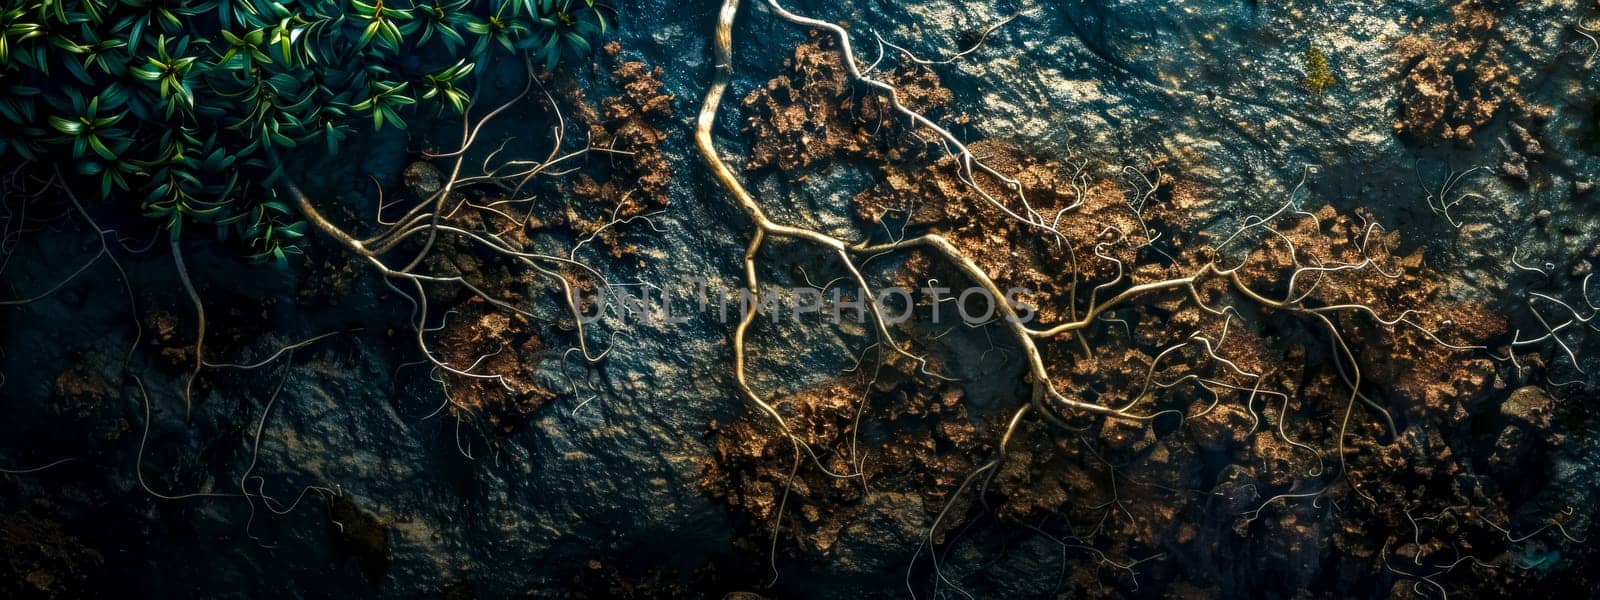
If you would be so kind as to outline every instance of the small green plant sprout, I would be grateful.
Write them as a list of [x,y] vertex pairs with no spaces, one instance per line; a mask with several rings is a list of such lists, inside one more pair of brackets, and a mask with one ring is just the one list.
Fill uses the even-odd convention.
[[461,32],[470,20],[469,8],[470,0],[418,0],[412,13],[416,18],[401,26],[401,34],[409,35],[416,34],[415,43],[419,45],[425,45],[437,35],[451,54],[457,54],[467,43]]
[[584,0],[582,5],[574,8],[575,0],[525,0],[530,11],[545,29],[523,41],[522,47],[538,47],[539,56],[543,59],[546,70],[553,70],[565,52],[586,53],[591,49],[587,38],[603,34],[606,29],[606,22],[603,15],[593,0]]
[[238,57],[242,62],[238,70],[245,71],[252,71],[252,60],[261,63],[271,64],[273,60],[264,52],[265,28],[254,28],[240,35],[224,29],[220,33],[226,44],[226,49],[221,54],[218,60],[219,66],[233,67],[231,61]]
[[375,129],[381,129],[386,120],[403,130],[407,125],[398,114],[401,108],[414,104],[415,100],[405,95],[407,82],[388,82],[376,79],[369,81],[369,94],[368,98],[352,106],[353,110],[371,112]]
[[424,92],[421,99],[430,100],[440,97],[458,114],[464,112],[469,96],[465,91],[457,87],[457,82],[472,72],[475,65],[462,59],[457,61],[454,65],[436,73],[429,73],[424,76]]
[[183,55],[187,48],[188,38],[184,38],[178,42],[175,50],[169,50],[168,41],[165,35],[160,35],[155,46],[156,56],[147,58],[146,66],[132,68],[131,73],[139,79],[158,85],[159,96],[165,107],[165,117],[170,120],[178,110],[187,115],[193,112],[195,101],[190,80],[190,74],[197,58]]
[[1337,80],[1331,70],[1328,59],[1324,52],[1313,44],[1308,44],[1303,60],[1304,76],[1300,82],[1301,87],[1316,98],[1321,98],[1326,90],[1337,84]]
[[515,51],[518,39],[526,35],[530,30],[526,25],[514,19],[516,10],[511,3],[507,2],[498,5],[494,13],[481,21],[476,20],[465,23],[465,29],[479,38],[470,53],[473,58],[480,57],[494,45],[498,45],[508,53]]
[[363,32],[357,43],[356,48],[364,48],[376,38],[380,47],[391,51],[398,50],[402,42],[402,32],[399,22],[410,21],[412,16],[403,10],[386,6],[383,0],[376,0],[370,4],[357,0],[351,0],[352,12],[357,23],[364,23]]
[[287,263],[287,255],[297,255],[303,252],[295,243],[304,237],[307,226],[305,221],[296,219],[295,213],[284,203],[274,200],[255,205],[246,219],[242,219],[238,222],[244,225],[242,235],[248,240],[253,252],[250,259],[259,262],[270,262],[281,266]]
[[125,190],[129,188],[125,174],[135,170],[134,166],[122,157],[131,144],[129,132],[116,126],[128,115],[122,108],[121,94],[108,94],[110,100],[102,102],[102,96],[94,96],[87,99],[75,89],[68,88],[66,102],[56,102],[56,108],[61,114],[48,115],[47,121],[53,130],[61,134],[52,141],[64,146],[70,145],[72,158],[76,164],[76,171],[83,176],[100,176],[100,189],[102,197],[110,195],[113,187]]

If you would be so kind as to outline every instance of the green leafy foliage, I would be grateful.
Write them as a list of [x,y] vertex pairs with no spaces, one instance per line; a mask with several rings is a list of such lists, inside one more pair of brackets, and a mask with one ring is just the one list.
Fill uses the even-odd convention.
[[282,169],[273,159],[281,150],[308,147],[336,154],[355,127],[403,127],[413,111],[465,112],[476,77],[488,63],[526,53],[550,71],[566,58],[587,52],[608,27],[603,7],[590,0],[0,0],[0,161],[51,162],[96,183],[103,198],[128,198],[175,236],[186,230],[212,231],[220,239],[238,243],[253,260],[284,262],[307,229],[274,190]]

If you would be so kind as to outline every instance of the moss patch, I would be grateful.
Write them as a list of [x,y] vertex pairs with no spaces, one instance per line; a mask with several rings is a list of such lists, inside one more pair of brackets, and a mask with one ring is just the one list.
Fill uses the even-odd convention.
[[1303,57],[1304,76],[1300,82],[1300,86],[1314,97],[1320,98],[1326,90],[1336,85],[1338,81],[1332,72],[1326,54],[1314,45],[1308,45],[1306,52]]

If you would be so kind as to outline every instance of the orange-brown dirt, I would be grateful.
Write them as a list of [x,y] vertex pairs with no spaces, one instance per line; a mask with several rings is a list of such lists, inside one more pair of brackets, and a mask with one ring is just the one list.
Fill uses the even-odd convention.
[[1396,44],[1397,64],[1405,65],[1401,74],[1400,112],[1393,126],[1397,134],[1426,143],[1452,142],[1469,145],[1474,132],[1507,111],[1528,111],[1517,89],[1520,77],[1509,70],[1500,56],[1508,50],[1496,22],[1499,17],[1492,11],[1483,9],[1480,2],[1466,2],[1452,8],[1450,21],[1425,27],[1419,19],[1412,26],[1421,30]]
[[[899,361],[876,371],[867,364],[856,375],[819,387],[776,398],[773,404],[788,417],[794,434],[823,458],[823,464],[834,473],[865,472],[865,478],[839,478],[808,467],[810,458],[796,456],[796,449],[768,418],[752,414],[725,425],[713,424],[711,431],[716,444],[715,460],[707,465],[701,484],[715,496],[746,511],[757,523],[770,523],[782,511],[781,531],[784,538],[798,540],[802,551],[827,557],[845,528],[874,519],[874,505],[864,501],[873,490],[903,490],[920,496],[921,518],[929,523],[962,478],[975,467],[976,451],[989,447],[992,434],[979,432],[963,405],[963,393],[957,386],[928,384],[909,361]],[[765,544],[746,539],[754,551]]]
[[[636,61],[625,61],[615,65],[611,76],[622,92],[601,101],[599,111],[583,100],[581,91],[576,85],[564,88],[565,95],[574,107],[574,118],[586,127],[590,146],[608,151],[594,154],[590,159],[609,168],[599,178],[589,173],[579,174],[572,188],[573,195],[587,200],[598,209],[568,206],[566,216],[569,227],[578,232],[598,231],[613,219],[627,219],[663,209],[670,203],[668,191],[673,174],[661,145],[668,135],[657,126],[672,115],[672,96],[662,92],[662,69]],[[637,247],[624,241],[622,229],[605,228],[596,238],[616,258],[636,253]],[[615,62],[621,47],[616,41],[605,46],[606,54]]]

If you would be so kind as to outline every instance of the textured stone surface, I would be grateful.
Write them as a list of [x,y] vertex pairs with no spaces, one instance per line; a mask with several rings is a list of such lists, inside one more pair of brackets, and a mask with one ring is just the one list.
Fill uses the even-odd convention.
[[[288,299],[346,261],[330,243],[314,241],[308,266],[286,272],[247,268],[196,243],[189,262],[217,321],[249,322],[261,337],[217,344],[258,358],[274,347],[329,330],[358,330],[299,351],[263,431],[250,485],[288,504],[309,484],[337,491],[332,506],[315,492],[285,517],[235,498],[164,501],[144,493],[134,461],[146,426],[143,482],[163,493],[236,492],[254,446],[254,429],[282,372],[276,368],[211,378],[187,420],[179,393],[189,357],[162,357],[161,347],[183,348],[194,332],[188,307],[162,251],[126,257],[139,310],[162,316],[170,331],[147,328],[133,351],[153,408],[150,418],[121,361],[136,335],[111,267],[95,266],[93,279],[23,309],[3,308],[0,467],[26,467],[69,456],[78,459],[35,475],[0,475],[0,512],[44,514],[103,560],[98,589],[180,596],[246,589],[273,596],[314,588],[322,595],[416,597],[440,594],[564,596],[595,569],[617,568],[632,578],[656,568],[688,582],[713,564],[732,588],[765,582],[766,549],[734,545],[741,517],[703,494],[698,480],[711,452],[705,431],[746,411],[731,378],[730,325],[703,318],[688,326],[642,326],[614,339],[614,352],[588,376],[594,390],[570,394],[557,356],[540,365],[541,378],[563,394],[491,451],[481,435],[431,413],[444,401],[405,338],[407,306],[357,263],[344,294],[303,304]],[[796,3],[790,8],[849,25],[860,53],[875,56],[873,33],[933,60],[999,19],[1021,14],[960,62],[936,67],[970,121],[960,136],[1014,140],[1044,153],[1089,159],[1108,168],[1156,161],[1219,196],[1206,228],[1222,232],[1277,206],[1304,180],[1298,197],[1308,206],[1366,207],[1456,275],[1459,298],[1499,303],[1520,326],[1535,326],[1529,303],[1537,291],[1590,315],[1600,287],[1582,285],[1600,256],[1600,130],[1594,56],[1572,28],[1587,12],[1576,2],[1493,2],[1491,34],[1524,105],[1495,112],[1465,140],[1429,144],[1395,134],[1407,76],[1420,59],[1406,50],[1408,36],[1449,36],[1454,18],[1447,2],[1175,2],[1151,0],[930,0],[916,2]],[[670,281],[699,277],[735,289],[749,225],[708,177],[688,137],[710,70],[706,39],[717,7],[709,1],[622,0],[617,31],[625,58],[663,66],[677,124],[665,145],[675,173],[671,205],[633,263],[610,266],[606,274],[627,280]],[[919,498],[885,491],[869,496],[872,518],[846,528],[830,565],[778,558],[784,581],[813,598],[904,594],[905,565],[925,535]],[[1321,571],[1324,548],[1287,535],[1239,543],[1224,523],[1207,523],[1195,536],[1219,550],[1147,565],[1161,575],[1176,566],[1223,573],[1222,596],[1250,594],[1244,583],[1265,573],[1283,574],[1271,589],[1334,589],[1350,574]],[[972,592],[998,598],[1084,592],[1090,584],[1060,581],[1063,542],[1025,533],[956,546],[943,559]],[[853,350],[839,334],[784,324],[757,326],[753,384],[768,391],[810,388],[849,364]],[[1569,510],[1574,536],[1592,519],[1600,466],[1588,441],[1600,433],[1588,418],[1543,458],[1540,480],[1529,484],[1521,523]],[[843,167],[797,186],[766,173],[751,181],[775,218],[842,233],[854,227],[846,201],[870,179],[869,171]],[[734,99],[769,80],[805,34],[749,1],[735,29]],[[409,181],[407,141],[388,133],[366,140],[349,173],[303,173],[330,194],[356,204],[374,176],[387,183]],[[44,236],[3,274],[9,289],[33,290],[76,267],[84,237],[58,232]],[[951,337],[969,401],[986,415],[1016,404],[1014,381],[985,378],[981,334],[960,332]],[[1561,369],[1562,385],[1594,391],[1598,333],[1577,325],[1564,337],[1588,370]],[[1337,83],[1316,98],[1299,85],[1308,44],[1325,51]],[[1527,465],[1529,439],[1510,434],[1484,441],[1484,460]],[[1499,410],[1525,424],[1549,426],[1548,395],[1533,403],[1519,390]],[[735,102],[727,102],[717,132],[726,152],[742,153]],[[1234,514],[1254,509],[1245,478],[1216,500]],[[56,377],[71,369],[104,389],[57,390]],[[1269,525],[1330,535],[1336,520]],[[1208,450],[1243,443],[1211,427]],[[1231,427],[1247,419],[1230,407],[1214,417]],[[1444,190],[1451,172],[1483,166]],[[1432,209],[1443,197],[1459,227]],[[571,339],[550,325],[550,339]]]

